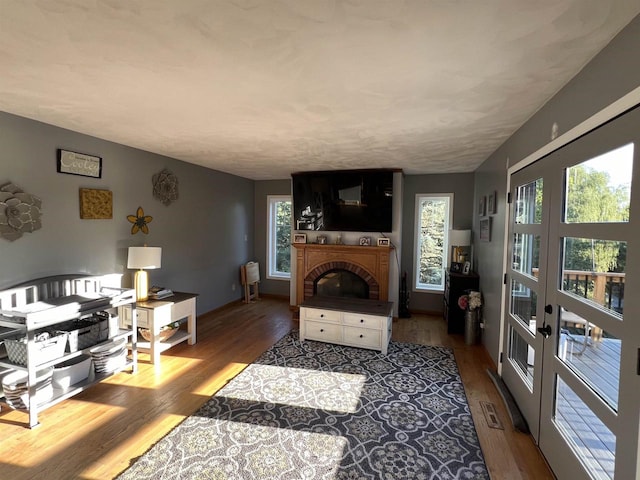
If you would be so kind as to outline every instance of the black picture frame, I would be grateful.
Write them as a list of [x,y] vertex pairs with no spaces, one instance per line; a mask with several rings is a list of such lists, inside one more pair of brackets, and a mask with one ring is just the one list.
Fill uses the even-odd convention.
[[450,266],[450,271],[453,273],[462,273],[463,268],[463,264],[458,262],[452,262]]
[[102,158],[95,156],[71,151],[62,149],[57,149],[57,172],[67,174],[96,178],[102,178]]

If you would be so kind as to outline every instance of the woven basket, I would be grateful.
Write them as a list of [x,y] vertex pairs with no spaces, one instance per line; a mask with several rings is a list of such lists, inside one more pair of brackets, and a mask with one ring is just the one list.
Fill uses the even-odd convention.
[[[173,336],[180,328],[173,328],[171,329],[165,329],[160,331],[158,335],[158,340],[163,341],[167,340]],[[151,341],[151,332],[149,329],[139,328],[139,332],[143,338],[147,341]]]
[[[34,341],[36,357],[29,360],[34,365],[39,365],[63,356],[67,342],[68,333],[64,332],[58,332],[46,339]],[[4,341],[9,361],[13,362],[20,365],[27,365],[27,344],[24,338],[16,339],[11,339],[7,338]]]
[[108,319],[104,319],[99,317],[93,317],[89,319],[77,320],[66,322],[58,327],[60,331],[65,331],[69,333],[68,343],[66,349],[67,352],[74,352],[85,349],[107,340],[109,336],[109,324]]

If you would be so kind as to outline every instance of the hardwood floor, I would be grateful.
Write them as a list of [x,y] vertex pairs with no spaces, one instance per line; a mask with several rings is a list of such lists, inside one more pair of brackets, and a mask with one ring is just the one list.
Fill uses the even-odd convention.
[[[198,343],[192,347],[183,343],[163,353],[159,367],[148,364],[148,355],[142,354],[137,375],[123,372],[40,414],[40,426],[32,430],[24,427],[27,417],[26,413],[11,410],[3,404],[0,414],[0,479],[111,479],[127,467],[132,459],[142,454],[183,419],[194,411],[227,382],[298,323],[292,317],[288,303],[280,299],[263,298],[259,302],[247,305],[240,303],[198,317]],[[553,478],[531,437],[514,431],[500,397],[485,370],[494,366],[482,346],[465,346],[461,336],[447,336],[443,319],[422,315],[394,321],[393,341],[450,346],[454,349],[484,454],[492,479],[549,479]],[[480,401],[493,403],[505,430],[489,428],[481,407]]]

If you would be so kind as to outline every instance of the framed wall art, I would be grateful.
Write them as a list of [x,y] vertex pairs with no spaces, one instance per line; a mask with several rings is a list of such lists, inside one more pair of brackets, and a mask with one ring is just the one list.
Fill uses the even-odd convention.
[[80,219],[113,219],[113,192],[105,190],[80,188],[79,192],[80,212]]
[[491,242],[491,217],[488,217],[480,219],[479,224],[479,235],[480,241],[487,242]]
[[102,174],[102,158],[100,157],[59,149],[57,151],[57,170],[59,173],[63,173],[90,177],[101,178]]
[[488,195],[487,202],[487,215],[492,215],[497,213],[497,193],[498,192],[494,191],[492,193]]
[[307,235],[303,233],[295,233],[293,236],[293,243],[306,243],[307,239]]
[[478,202],[478,212],[477,212],[479,216],[484,216],[486,213],[486,196],[480,196]]

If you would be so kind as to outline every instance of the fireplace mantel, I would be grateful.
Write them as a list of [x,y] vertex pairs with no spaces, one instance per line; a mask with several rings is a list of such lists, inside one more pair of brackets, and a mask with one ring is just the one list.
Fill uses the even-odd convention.
[[370,296],[379,300],[387,301],[389,284],[389,266],[391,247],[325,244],[293,244],[297,251],[296,258],[296,304],[300,305],[304,300],[312,295],[313,287],[313,279],[307,278],[320,270],[330,270],[337,263],[344,263],[353,266],[354,271],[369,279],[376,287],[370,290]]

